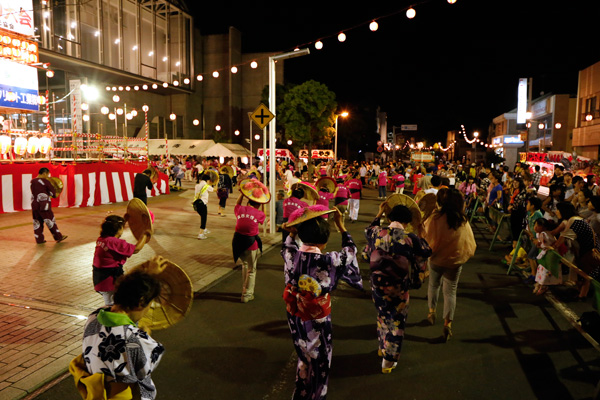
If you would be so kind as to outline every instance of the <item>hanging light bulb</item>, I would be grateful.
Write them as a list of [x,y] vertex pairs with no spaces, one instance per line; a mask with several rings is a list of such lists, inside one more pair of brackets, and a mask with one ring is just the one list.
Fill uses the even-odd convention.
[[235,74],[238,72],[238,68],[235,66],[234,65],[231,69],[231,71],[234,75]]
[[416,12],[411,6],[406,12],[406,14],[407,18],[412,19],[415,17],[416,13]]
[[323,42],[319,40],[315,43],[315,47],[317,50],[321,50],[323,47]]
[[212,75],[214,78],[218,78],[219,77],[219,73],[218,71],[214,71],[212,74]]
[[455,4],[457,0],[448,0],[446,1],[450,4]]
[[170,120],[174,121],[176,118],[176,114],[172,113],[171,113],[169,117],[170,119]]
[[196,126],[198,126],[200,122],[198,119],[194,119],[193,121],[193,125]]
[[256,69],[258,67],[258,63],[256,61],[252,61],[250,65],[252,67],[250,68]]
[[148,112],[149,111],[149,107],[148,105],[144,105],[143,104],[142,109],[144,112]]
[[344,32],[341,32],[338,36],[339,43],[340,42],[345,42],[346,38],[346,36]]
[[374,32],[378,30],[378,23],[376,21],[372,21],[369,26],[369,29]]
[[198,80],[196,81],[202,81],[203,79],[203,75],[198,75],[196,79]]

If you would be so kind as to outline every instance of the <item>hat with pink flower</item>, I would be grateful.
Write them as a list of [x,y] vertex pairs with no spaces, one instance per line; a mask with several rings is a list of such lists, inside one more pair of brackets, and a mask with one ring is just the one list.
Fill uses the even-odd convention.
[[252,178],[247,178],[242,180],[239,184],[240,190],[244,196],[253,201],[262,204],[270,202],[271,196],[269,190],[263,183],[256,179]]

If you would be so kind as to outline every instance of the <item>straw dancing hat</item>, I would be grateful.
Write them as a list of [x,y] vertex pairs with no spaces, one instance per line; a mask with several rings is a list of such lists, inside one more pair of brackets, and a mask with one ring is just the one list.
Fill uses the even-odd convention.
[[327,188],[328,192],[330,193],[334,193],[337,185],[336,181],[333,178],[327,176],[320,178],[316,183],[316,189],[320,191],[323,187]]
[[127,222],[134,237],[139,240],[144,234],[148,230],[153,233],[153,226],[152,217],[147,207],[144,202],[137,198],[133,198],[128,202],[126,214],[128,215]]
[[306,208],[296,210],[290,215],[286,226],[293,226],[314,218],[328,214],[336,211],[336,209],[329,209],[328,207],[321,205],[313,205],[315,206],[304,207]]
[[433,212],[436,208],[437,204],[437,196],[432,193],[428,193],[422,197],[418,202],[418,206],[421,211],[422,215],[422,220],[425,221]]
[[229,175],[232,179],[234,175],[235,175],[232,167],[228,165],[223,165],[219,170],[220,173],[223,174]]
[[315,201],[319,199],[319,195],[318,190],[315,186],[307,182],[300,181],[295,183],[294,183],[291,188],[292,192],[298,186],[304,190],[304,198],[309,199],[307,200]]
[[[191,309],[193,296],[193,287],[190,279],[186,272],[177,265],[166,259],[166,266],[163,271],[155,275],[161,286],[161,292],[159,296],[151,302],[150,307],[140,321],[140,325],[156,330],[164,329],[173,325],[185,317]],[[143,267],[144,263],[139,267]]]
[[269,202],[271,198],[271,195],[268,188],[261,182],[256,179],[252,178],[247,178],[242,180],[239,184],[240,186],[240,190],[244,196],[253,201],[259,203],[264,204]]
[[219,174],[216,170],[212,169],[210,169],[205,171],[204,172],[204,173],[209,175],[210,177],[208,184],[212,185],[210,186],[215,186],[219,181]]
[[62,180],[57,177],[49,177],[48,179],[54,188],[55,190],[55,198],[58,198],[62,192],[64,186]]
[[406,232],[412,232],[416,231],[422,220],[422,216],[420,208],[414,200],[408,196],[403,194],[393,194],[387,198],[386,203],[384,210],[385,216],[390,215],[389,214],[396,205],[402,205],[407,207],[411,212],[412,216],[412,220],[410,224],[406,227]]

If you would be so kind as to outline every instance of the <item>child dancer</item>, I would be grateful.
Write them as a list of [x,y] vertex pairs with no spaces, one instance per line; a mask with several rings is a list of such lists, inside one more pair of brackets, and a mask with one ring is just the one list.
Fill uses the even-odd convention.
[[151,236],[151,232],[147,231],[137,242],[135,245],[129,243],[125,240],[120,238],[123,232],[126,220],[123,217],[115,215],[110,215],[102,222],[100,236],[97,240],[93,263],[93,277],[94,289],[102,295],[107,306],[114,304],[115,280],[124,273],[123,266],[127,259],[132,255],[139,252],[144,246]]
[[555,229],[556,225],[553,221],[542,218],[536,220],[535,224],[535,228],[537,240],[536,245],[540,250],[537,257],[538,261],[537,273],[535,278],[536,282],[533,293],[539,296],[548,290],[549,285],[555,285],[562,284],[562,273],[560,264],[558,270],[558,276],[553,276],[548,269],[543,266],[539,261],[545,256],[549,247],[553,246],[556,241],[556,237],[552,234],[552,230]]
[[[288,222],[282,226],[290,232],[285,242],[281,253],[284,260],[285,287],[283,297],[286,303],[288,323],[298,358],[295,389],[293,399],[322,399],[326,397],[329,373],[332,356],[332,339],[331,300],[330,293],[341,279],[358,289],[362,289],[362,280],[356,257],[356,246],[344,226],[341,213],[335,208],[333,217],[337,227],[342,233],[342,251],[336,252],[322,253],[328,241],[330,231],[328,222],[320,216],[332,211],[322,206],[316,205],[295,212],[291,215]],[[297,234],[304,244],[300,248],[295,240]]]

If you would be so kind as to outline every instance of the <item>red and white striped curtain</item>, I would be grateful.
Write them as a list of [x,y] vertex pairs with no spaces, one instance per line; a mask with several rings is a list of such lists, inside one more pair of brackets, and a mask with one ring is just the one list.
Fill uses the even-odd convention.
[[[147,168],[147,162],[133,163],[127,163],[115,161],[106,163],[82,163],[66,165],[54,165],[46,163],[0,164],[0,193],[2,200],[0,204],[0,213],[14,212],[31,209],[31,198],[30,181],[37,176],[40,168],[45,167],[50,170],[51,176],[60,178],[63,183],[63,190],[59,198],[52,200],[52,207],[84,207],[128,201],[133,198],[134,176]],[[169,183],[167,174],[159,173],[159,179],[152,190],[147,190],[149,197],[156,196],[169,193]]]

